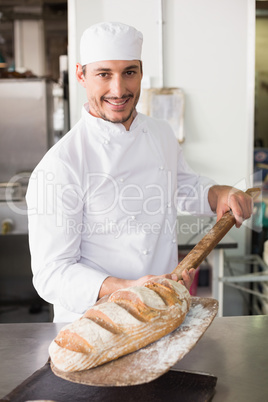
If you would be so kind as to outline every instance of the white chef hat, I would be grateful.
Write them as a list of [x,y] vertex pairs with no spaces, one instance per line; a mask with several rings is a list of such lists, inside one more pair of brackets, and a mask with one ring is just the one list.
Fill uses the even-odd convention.
[[85,30],[81,38],[80,45],[81,64],[84,65],[98,61],[111,60],[141,60],[141,54],[143,38],[142,33],[138,31],[133,27],[117,22],[104,22],[92,26]]

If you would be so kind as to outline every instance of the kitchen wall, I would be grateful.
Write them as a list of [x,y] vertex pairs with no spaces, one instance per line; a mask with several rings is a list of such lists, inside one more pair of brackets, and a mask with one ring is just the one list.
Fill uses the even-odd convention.
[[[169,86],[178,86],[184,90],[186,97],[185,128],[186,142],[182,145],[187,158],[192,167],[222,183],[237,184],[249,178],[252,171],[254,91],[254,72],[255,2],[251,0],[203,0],[197,2],[193,0],[167,0],[163,2],[164,34],[164,85]],[[144,35],[143,57],[144,75],[151,77],[153,86],[160,86],[158,11],[160,2],[155,0],[72,0],[68,1],[69,18],[69,47],[71,94],[71,126],[79,119],[82,103],[86,99],[83,88],[77,85],[74,74],[75,63],[79,60],[79,39],[84,29],[94,23],[107,20],[117,20],[133,25],[142,31]]]
[[[164,86],[181,87],[185,93],[186,108],[185,113],[185,141],[182,146],[186,157],[190,165],[201,174],[209,176],[221,184],[229,184],[244,189],[250,186],[252,178],[253,150],[255,36],[255,0],[165,0],[163,6]],[[144,75],[150,77],[152,85],[158,87],[161,83],[159,25],[159,0],[68,0],[69,28],[69,73],[71,109],[71,126],[79,119],[82,105],[86,100],[84,90],[75,82],[75,64],[79,59],[79,39],[84,29],[90,25],[101,21],[114,20],[133,25],[144,33],[143,61],[144,67]],[[248,238],[250,231],[245,227],[239,230],[233,229],[231,233],[240,245],[236,253],[243,254],[250,252]]]

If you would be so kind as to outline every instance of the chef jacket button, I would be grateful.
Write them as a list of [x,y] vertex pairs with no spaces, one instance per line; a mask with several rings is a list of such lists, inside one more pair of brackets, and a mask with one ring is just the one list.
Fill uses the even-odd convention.
[[172,243],[176,243],[176,239],[174,238],[172,241]]
[[108,145],[109,144],[109,140],[105,139],[103,142],[103,144]]
[[167,206],[167,208],[170,208],[171,207],[171,203],[168,203]]
[[132,216],[131,217],[132,220],[136,220],[136,218],[134,215]]
[[124,178],[120,178],[119,180],[122,184],[124,182]]
[[159,166],[159,170],[163,171],[164,170],[164,166],[160,165],[162,166]]
[[143,255],[148,255],[148,253],[149,253],[147,249],[145,249],[142,251]]
[[147,133],[149,131],[145,128],[144,127],[142,131],[144,132],[142,133]]
[[51,172],[46,175],[46,179],[49,181],[52,181],[54,178],[54,174]]

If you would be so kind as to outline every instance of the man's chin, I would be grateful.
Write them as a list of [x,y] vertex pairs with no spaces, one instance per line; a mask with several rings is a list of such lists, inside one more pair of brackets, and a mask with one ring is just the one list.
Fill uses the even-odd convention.
[[133,116],[133,112],[132,112],[126,116],[115,116],[103,115],[102,118],[107,121],[113,123],[117,124],[119,123],[123,124],[127,122],[132,119],[133,119],[132,114]]

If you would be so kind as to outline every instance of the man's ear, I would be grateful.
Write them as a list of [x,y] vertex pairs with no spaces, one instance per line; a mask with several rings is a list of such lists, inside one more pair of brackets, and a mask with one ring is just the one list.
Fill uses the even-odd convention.
[[85,87],[85,78],[83,72],[82,65],[79,63],[77,63],[76,66],[76,77],[78,82],[84,87]]

